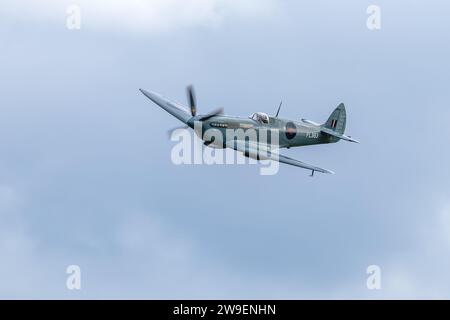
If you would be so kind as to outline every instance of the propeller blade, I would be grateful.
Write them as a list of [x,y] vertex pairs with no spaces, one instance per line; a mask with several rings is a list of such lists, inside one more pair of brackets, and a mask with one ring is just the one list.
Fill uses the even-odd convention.
[[187,90],[187,94],[190,108],[191,112],[191,115],[194,116],[196,115],[196,104],[195,93],[192,85],[189,85],[186,90]]
[[199,120],[200,121],[205,121],[211,118],[212,117],[217,116],[215,115],[223,114],[224,109],[222,108],[218,108],[207,114],[202,116]]

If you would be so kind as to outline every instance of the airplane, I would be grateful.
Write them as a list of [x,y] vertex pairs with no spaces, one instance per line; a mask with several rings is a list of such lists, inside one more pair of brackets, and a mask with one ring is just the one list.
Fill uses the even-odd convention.
[[[313,177],[315,171],[334,175],[332,171],[282,155],[277,152],[280,148],[287,148],[321,144],[335,143],[342,140],[356,143],[360,142],[344,134],[346,123],[346,110],[344,104],[340,103],[331,114],[326,122],[321,124],[305,119],[298,121],[278,118],[282,103],[281,102],[274,117],[262,112],[256,112],[247,118],[224,115],[222,107],[203,115],[197,115],[197,105],[193,86],[190,85],[186,88],[190,112],[182,105],[168,99],[157,93],[138,89],[149,99],[173,116],[185,124],[185,127],[194,129],[195,124],[202,126],[200,132],[195,132],[203,140],[205,145],[216,148],[230,148],[243,153],[244,156],[258,160],[267,159],[310,170]],[[259,138],[262,130],[273,130],[278,133],[278,139],[271,139],[270,133],[264,142],[241,140],[237,140],[236,136],[231,139],[224,139],[215,141],[214,137],[207,135],[208,129],[217,129],[223,133],[223,137],[226,137],[225,130],[230,129],[254,129]],[[277,141],[276,145],[270,142]]]

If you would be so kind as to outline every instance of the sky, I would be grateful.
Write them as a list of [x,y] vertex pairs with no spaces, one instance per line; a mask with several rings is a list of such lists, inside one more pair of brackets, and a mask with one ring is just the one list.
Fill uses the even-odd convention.
[[[444,1],[333,1],[217,0],[47,1],[3,0],[0,13],[0,298],[39,299],[335,299],[450,298],[450,169],[449,130],[450,37],[449,4]],[[362,143],[341,143],[284,150],[283,154],[336,171],[336,175],[309,175],[308,171],[282,164],[276,176],[260,176],[258,165],[174,165],[169,157],[175,143],[169,140],[166,132],[180,123],[143,96],[137,88],[155,91],[186,105],[185,86],[195,84],[199,113],[223,107],[226,114],[246,116],[259,110],[273,115],[282,99],[281,117],[323,122],[341,101],[347,108],[347,133]],[[81,290],[68,290],[66,268],[75,264],[81,269]],[[366,285],[369,265],[378,265],[381,271],[381,289],[370,291]],[[381,29],[367,29],[368,6],[377,4],[381,11]],[[81,29],[67,29],[68,7],[76,4],[81,11]]]

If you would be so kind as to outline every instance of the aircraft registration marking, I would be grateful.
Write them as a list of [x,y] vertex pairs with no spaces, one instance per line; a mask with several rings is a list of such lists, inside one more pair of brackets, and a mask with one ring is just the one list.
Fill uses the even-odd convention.
[[313,132],[306,132],[305,134],[307,139],[308,138],[313,139],[317,139],[319,136],[319,131],[315,131]]

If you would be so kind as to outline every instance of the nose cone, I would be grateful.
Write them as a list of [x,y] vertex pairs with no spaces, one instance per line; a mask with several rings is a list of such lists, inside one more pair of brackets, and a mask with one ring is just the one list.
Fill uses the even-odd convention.
[[[193,116],[195,117],[191,117],[187,122],[187,124],[190,128],[194,129],[195,123],[197,121],[199,121],[199,118],[198,116]],[[203,125],[200,121],[199,124],[203,129]]]

